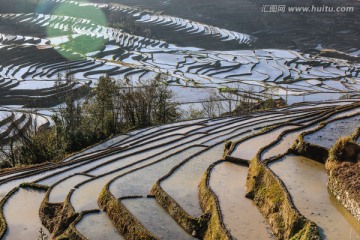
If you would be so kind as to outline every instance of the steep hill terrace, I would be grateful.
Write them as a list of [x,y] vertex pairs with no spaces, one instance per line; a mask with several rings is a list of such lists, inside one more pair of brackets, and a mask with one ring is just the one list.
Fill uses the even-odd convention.
[[[30,169],[16,170],[0,174],[2,203],[2,236],[12,236],[16,238],[26,235],[35,237],[41,227],[48,230],[52,237],[68,236],[72,238],[84,239],[105,230],[108,237],[126,238],[153,238],[160,239],[179,238],[184,239],[199,238],[212,239],[218,237],[226,239],[252,236],[261,229],[263,238],[273,239],[274,235],[283,236],[303,235],[302,228],[311,230],[312,234],[316,234],[316,222],[327,234],[332,234],[322,225],[324,220],[321,216],[314,218],[305,211],[297,201],[296,194],[288,186],[287,178],[272,167],[281,165],[285,160],[277,161],[283,156],[287,156],[289,145],[281,146],[282,138],[294,143],[298,135],[326,120],[335,121],[342,118],[350,119],[360,109],[357,101],[347,100],[347,105],[330,101],[327,107],[321,107],[321,111],[313,104],[296,105],[276,111],[259,113],[250,116],[213,119],[202,119],[150,128],[122,135],[75,155],[56,164],[49,164]],[[280,231],[273,222],[267,223],[250,200],[245,198],[245,184],[249,163],[251,174],[253,170],[253,162],[249,162],[252,157],[238,155],[242,145],[252,146],[251,140],[257,138],[259,146],[254,150],[260,164],[267,168],[266,163],[271,162],[271,169],[284,181],[283,190],[296,200],[292,203],[289,199],[289,213],[294,212],[295,220]],[[27,215],[20,220],[23,227],[19,230],[15,215],[17,205],[23,205],[21,213],[17,212],[16,216]],[[29,197],[39,204],[34,208],[40,210],[40,216],[33,211],[34,207],[27,207],[22,201],[28,202]],[[224,160],[224,144],[226,140],[234,142]],[[304,175],[293,173],[300,179],[304,179]],[[272,141],[265,138],[271,131]],[[240,215],[246,220],[246,224],[238,219]],[[259,204],[260,212],[264,213],[264,207]],[[271,151],[275,152],[269,156],[263,154]],[[335,208],[331,208],[334,214],[339,214]],[[290,224],[301,224],[296,227]]]

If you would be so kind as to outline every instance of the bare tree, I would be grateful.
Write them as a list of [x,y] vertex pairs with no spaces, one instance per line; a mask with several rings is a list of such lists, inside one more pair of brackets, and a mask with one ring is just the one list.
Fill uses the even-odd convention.
[[38,235],[37,240],[48,240],[48,237],[45,233],[42,227],[41,227],[39,231],[39,237]]
[[13,138],[11,138],[9,142],[7,144],[5,143],[1,143],[0,146],[0,151],[3,155],[5,158],[11,165],[13,168],[16,164],[15,149],[15,139]]
[[205,116],[204,111],[200,109],[198,109],[192,104],[191,104],[186,111],[186,119],[193,119],[204,118]]
[[208,99],[207,99],[203,102],[202,103],[203,110],[206,117],[211,118],[216,117],[221,115],[221,111],[222,105],[220,96],[215,92],[213,92],[209,97]]
[[147,82],[140,86],[131,86],[133,85],[120,86],[119,99],[121,103],[123,118],[128,126],[141,127],[149,126],[153,124],[162,124],[174,121],[179,117],[177,109],[177,104],[171,101],[173,97],[173,94],[161,80],[159,76],[153,80]]
[[223,100],[227,103],[227,108],[225,105],[224,110],[230,115],[234,114],[233,113],[233,111],[238,105],[242,98],[242,97],[239,93],[239,86],[236,87],[238,88],[226,88],[221,91],[220,94]]

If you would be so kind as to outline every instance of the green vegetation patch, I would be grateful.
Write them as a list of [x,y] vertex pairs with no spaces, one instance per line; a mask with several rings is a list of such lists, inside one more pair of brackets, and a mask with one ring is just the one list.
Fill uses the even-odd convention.
[[317,236],[318,236],[318,228],[315,223],[309,222],[306,224],[305,224],[304,228],[299,231],[296,235],[291,238],[291,240],[302,240],[315,239],[312,237]]

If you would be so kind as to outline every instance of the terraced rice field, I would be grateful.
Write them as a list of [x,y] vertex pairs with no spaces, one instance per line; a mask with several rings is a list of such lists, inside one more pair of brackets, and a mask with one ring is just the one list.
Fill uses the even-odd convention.
[[342,137],[348,136],[352,134],[360,125],[360,117],[356,112],[355,116],[339,120],[334,120],[330,122],[323,128],[313,133],[305,135],[304,141],[323,147],[328,149],[335,144],[336,140]]
[[87,239],[100,239],[104,240],[119,239],[123,239],[104,212],[99,212],[101,213],[88,213],[84,215],[80,221],[80,222],[75,225],[76,229]]
[[[327,175],[320,156],[313,159],[297,155],[301,144],[319,149],[324,156],[339,138],[353,134],[360,126],[360,101],[355,97],[359,95],[360,67],[358,42],[353,46],[344,47],[333,43],[344,39],[320,43],[301,35],[301,27],[284,33],[294,47],[278,49],[265,44],[262,36],[273,34],[271,30],[235,31],[232,23],[210,24],[213,20],[211,16],[193,15],[194,19],[181,12],[172,15],[166,6],[177,5],[173,1],[137,0],[98,1],[44,0],[34,10],[22,12],[0,12],[0,143],[6,146],[24,132],[37,130],[54,125],[50,117],[63,106],[67,95],[71,94],[78,99],[86,99],[97,84],[99,77],[106,75],[134,86],[142,86],[161,75],[161,81],[175,93],[172,101],[184,107],[200,105],[216,92],[231,113],[235,108],[226,102],[234,98],[250,99],[254,101],[280,97],[286,100],[288,107],[238,116],[198,119],[142,129],[118,136],[57,162],[20,170],[0,171],[0,237],[4,239],[37,239],[40,229],[51,239],[289,239],[303,234],[318,232],[320,237],[326,239],[360,239],[360,223],[326,190]],[[346,35],[359,36],[354,19],[355,30],[347,31],[334,27],[327,30]],[[322,44],[347,53],[332,52],[321,54]],[[261,3],[242,0],[246,7],[256,8]],[[223,89],[232,89],[233,96],[226,96]],[[270,41],[275,42],[281,46],[283,38],[275,38]],[[316,48],[302,47],[315,44]],[[208,7],[214,4],[209,0]],[[155,11],[160,8],[168,11]]]
[[[248,33],[237,32],[191,20],[159,13],[148,9],[120,3],[98,3],[63,0],[47,0],[40,3],[35,12],[4,13],[0,14],[0,20],[3,27],[0,31],[0,52],[2,57],[0,61],[0,105],[42,109],[56,106],[64,101],[64,96],[71,92],[79,98],[87,95],[91,87],[95,86],[99,77],[106,74],[117,79],[125,80],[129,83],[140,85],[160,74],[164,74],[164,80],[175,92],[174,101],[184,104],[197,103],[207,100],[210,92],[223,88],[235,88],[241,96],[253,88],[253,97],[260,99],[266,96],[273,95],[287,97],[289,103],[300,102],[304,100],[315,101],[338,98],[345,92],[355,93],[359,91],[359,63],[350,61],[308,54],[291,50],[283,50],[267,48],[263,49],[256,48],[258,38]],[[143,36],[144,32],[128,29],[130,27],[116,28],[123,25],[122,19],[127,19],[129,26],[135,25],[139,29],[148,29],[149,34]],[[71,81],[66,81],[64,77],[72,75]],[[92,15],[80,14],[91,11]],[[153,2],[148,6],[157,6]]]
[[[283,181],[294,201],[296,208],[307,218],[313,221],[320,227],[322,235],[332,239],[335,233],[336,238],[351,231],[354,237],[358,232],[358,226],[351,215],[343,216],[344,212],[336,201],[332,200],[325,186],[327,178],[324,166],[311,160],[296,161],[303,158],[291,155],[285,155],[299,134],[317,127],[319,123],[328,119],[333,122],[347,124],[355,119],[352,115],[360,111],[359,103],[355,100],[339,107],[334,102],[329,102],[327,107],[319,109],[313,104],[285,108],[279,111],[265,112],[243,117],[230,117],[215,119],[202,119],[149,128],[117,137],[66,159],[57,164],[46,165],[35,170],[25,170],[18,172],[2,174],[0,189],[3,199],[3,220],[8,224],[2,233],[7,240],[26,236],[30,239],[35,239],[41,227],[54,238],[62,234],[91,239],[111,239],[149,236],[161,239],[188,239],[205,237],[201,226],[209,224],[207,216],[217,213],[220,217],[218,220],[229,238],[242,239],[261,235],[263,239],[274,239],[271,226],[261,214],[255,204],[249,199],[245,198],[246,191],[245,187],[249,160],[257,156],[263,161],[268,162],[268,156],[286,156],[271,162],[270,167]],[[71,216],[71,225],[66,224],[63,229],[53,226],[58,226],[49,215],[55,206],[61,206],[66,210],[52,212],[64,222],[66,216]],[[233,145],[224,161],[224,140],[231,140]],[[209,205],[204,203],[204,196],[208,190],[216,201]],[[343,232],[334,230],[330,223],[336,224],[339,220],[343,221]],[[306,184],[312,185],[313,193],[308,193]],[[203,225],[190,224],[194,219]],[[35,183],[23,185],[18,189],[19,185],[26,182]],[[317,212],[317,205],[325,209]],[[311,179],[309,174],[322,180]],[[244,153],[242,149],[253,148]],[[309,209],[309,200],[314,201]],[[281,144],[285,138],[288,144]],[[30,208],[28,199],[32,199]],[[311,181],[317,182],[316,187]]]
[[37,130],[45,128],[51,125],[51,120],[49,116],[40,113],[35,111],[31,112],[32,111],[12,110],[14,109],[0,108],[0,142],[3,144],[9,143],[11,139],[16,139],[20,133],[25,132],[29,130]]
[[289,155],[270,165],[270,168],[283,180],[293,199],[295,206],[308,218],[314,221],[319,226],[321,236],[326,239],[333,239],[348,238],[356,239],[360,237],[360,225],[348,211],[338,202],[334,196],[329,193],[326,187],[328,177],[325,169],[323,165],[307,158]]
[[[225,226],[229,231],[234,239],[254,239],[258,238],[265,239],[275,239],[270,230],[263,217],[259,212],[255,204],[249,199],[245,198],[246,191],[245,186],[248,168],[245,166],[237,165],[230,162],[222,161],[215,165],[215,166],[212,170],[210,178],[210,186],[219,199],[220,206],[224,219]],[[251,218],[251,224],[249,221]]]
[[121,201],[122,203],[146,228],[160,239],[196,239],[189,234],[183,231],[183,230],[169,214],[157,203],[155,199],[151,198],[133,198],[129,199],[125,199]]
[[5,239],[25,239],[31,236],[35,238],[38,234],[40,228],[43,228],[45,234],[49,234],[46,228],[42,226],[38,211],[45,195],[45,192],[41,192],[36,190],[28,189],[19,189],[9,198],[7,202],[4,206],[3,211],[4,216],[7,220],[7,231],[5,235]]

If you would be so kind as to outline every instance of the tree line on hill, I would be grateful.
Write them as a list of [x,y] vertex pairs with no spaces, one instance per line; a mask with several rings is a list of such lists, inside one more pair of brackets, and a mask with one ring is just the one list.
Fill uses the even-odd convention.
[[[53,126],[40,131],[33,129],[23,132],[16,122],[12,122],[13,133],[16,137],[7,142],[0,145],[0,152],[3,159],[0,163],[0,168],[6,168],[24,165],[38,164],[51,161],[60,161],[68,155],[105,140],[115,135],[125,133],[135,129],[145,128],[151,126],[171,123],[185,119],[221,117],[227,115],[242,115],[261,110],[282,106],[286,103],[272,99],[276,95],[271,91],[262,95],[253,86],[247,89],[235,88],[226,88],[215,91],[197,107],[191,106],[185,110],[181,110],[179,104],[174,101],[174,94],[169,88],[164,75],[159,74],[153,79],[135,86],[121,80],[116,80],[108,76],[100,77],[96,86],[88,97],[79,100],[76,95],[69,92],[65,99],[65,103],[61,105],[52,117]],[[62,77],[59,73],[55,86],[61,86]],[[67,72],[65,81],[74,81],[71,75]]]
[[63,159],[67,155],[109,138],[114,135],[124,133],[134,129],[143,128],[154,125],[170,123],[179,119],[180,115],[177,104],[171,101],[173,94],[166,85],[161,83],[161,74],[154,79],[140,86],[131,86],[124,82],[115,80],[107,76],[100,77],[97,85],[92,92],[92,96],[84,100],[79,100],[69,93],[64,104],[57,113],[51,116],[55,126],[41,131],[32,131],[22,132],[19,126],[14,126],[14,130],[18,136],[16,141],[11,141],[1,147],[0,150],[7,160],[2,162],[3,167],[12,167],[22,165],[28,165]]

